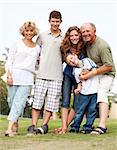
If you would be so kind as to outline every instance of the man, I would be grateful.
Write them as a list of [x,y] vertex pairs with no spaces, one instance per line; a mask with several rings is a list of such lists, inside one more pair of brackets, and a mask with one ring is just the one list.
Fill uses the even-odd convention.
[[83,74],[81,77],[81,79],[86,79],[90,78],[92,76],[99,75],[99,81],[98,96],[97,101],[99,104],[99,114],[100,118],[99,125],[95,130],[90,133],[93,134],[101,134],[106,133],[107,130],[106,125],[106,121],[108,114],[108,93],[112,84],[113,79],[115,76],[115,68],[114,64],[110,47],[105,41],[96,35],[96,28],[94,24],[92,23],[84,23],[81,27],[82,36],[84,41],[86,44],[86,49],[88,57],[94,61],[97,64],[98,68],[90,74],[90,76],[86,78],[83,78]]
[[[81,27],[82,36],[84,41],[86,45],[86,50],[88,57],[94,61],[97,64],[98,68],[89,72],[90,73],[85,72],[80,75],[80,79],[82,80],[86,80],[96,75],[99,75],[99,84],[97,101],[99,104],[99,114],[100,118],[99,125],[96,129],[91,132],[91,134],[102,134],[106,133],[107,130],[106,125],[106,121],[108,114],[108,93],[112,84],[114,78],[116,73],[114,64],[110,47],[105,41],[96,35],[96,28],[94,24],[92,23],[84,23]],[[66,60],[68,61],[66,62],[73,66],[77,66],[77,62],[75,65],[73,62],[71,57],[69,56],[67,56]]]
[[[36,84],[34,96],[34,100],[32,108],[32,124],[28,129],[28,133],[34,134],[36,131],[36,133],[45,134],[48,132],[48,123],[53,112],[57,112],[58,111],[59,103],[59,97],[61,94],[61,87],[63,78],[62,67],[62,62],[60,48],[60,44],[63,38],[63,36],[59,27],[62,21],[62,17],[60,12],[58,11],[52,11],[49,16],[50,30],[46,32],[43,33],[38,37],[37,42],[41,47],[41,52],[39,68],[36,81]],[[44,105],[45,110],[43,122],[42,126],[40,128],[36,129],[37,124],[40,113],[43,106]]]

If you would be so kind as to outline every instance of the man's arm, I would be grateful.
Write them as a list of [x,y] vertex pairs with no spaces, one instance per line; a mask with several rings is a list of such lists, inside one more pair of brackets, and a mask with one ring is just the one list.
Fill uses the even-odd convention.
[[100,67],[96,69],[96,68],[93,69],[86,74],[85,74],[82,72],[80,76],[81,81],[82,80],[86,80],[96,75],[104,74],[110,71],[112,71],[112,66],[106,66],[104,65]]

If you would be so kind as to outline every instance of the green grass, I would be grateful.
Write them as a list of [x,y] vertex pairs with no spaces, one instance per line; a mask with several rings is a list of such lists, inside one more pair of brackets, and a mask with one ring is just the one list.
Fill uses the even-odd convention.
[[[107,121],[108,133],[101,135],[95,136],[82,134],[68,133],[64,135],[59,135],[54,133],[54,128],[60,127],[61,123],[61,121],[60,119],[56,120],[50,120],[49,125],[49,133],[45,135],[42,135],[26,136],[27,131],[26,131],[28,126],[31,124],[31,119],[21,118],[20,119],[20,123],[19,121],[20,127],[19,132],[17,136],[13,137],[5,137],[4,135],[5,129],[6,131],[8,121],[7,121],[6,117],[1,117],[0,120],[0,150],[44,150],[48,149],[46,150],[117,150],[117,119],[108,119]],[[97,118],[94,125],[97,126],[99,121]],[[42,121],[41,119],[38,124],[40,125]]]

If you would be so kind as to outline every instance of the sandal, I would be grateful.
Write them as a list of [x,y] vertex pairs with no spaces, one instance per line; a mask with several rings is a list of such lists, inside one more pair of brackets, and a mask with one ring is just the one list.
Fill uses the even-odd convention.
[[90,134],[93,135],[99,135],[103,134],[107,132],[107,128],[105,128],[98,126],[97,128],[93,130]]
[[5,134],[5,136],[12,137],[16,135],[16,133],[11,131],[11,132],[6,131]]

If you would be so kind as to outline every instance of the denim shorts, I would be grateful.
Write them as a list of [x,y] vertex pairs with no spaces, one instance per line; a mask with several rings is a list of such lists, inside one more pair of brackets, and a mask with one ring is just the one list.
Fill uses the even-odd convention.
[[[74,76],[72,77],[65,74],[64,75],[62,87],[62,107],[67,108],[71,107],[70,106],[70,104],[72,89],[73,91],[76,87],[77,89],[77,84],[75,79]],[[77,106],[76,102],[77,104],[78,95],[75,95],[73,92],[73,97],[72,108],[75,109],[77,109],[75,107]]]

